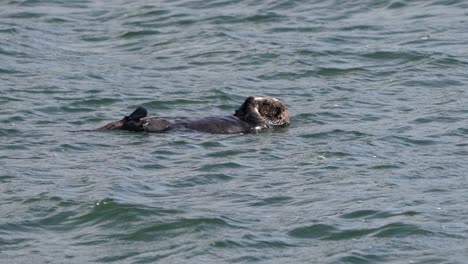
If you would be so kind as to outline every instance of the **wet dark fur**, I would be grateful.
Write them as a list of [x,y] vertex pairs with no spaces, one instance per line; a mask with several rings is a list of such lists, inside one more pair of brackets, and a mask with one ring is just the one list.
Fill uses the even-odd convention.
[[283,103],[276,99],[267,97],[263,98],[248,97],[233,116],[213,117],[209,117],[197,119],[179,119],[171,121],[155,117],[147,117],[147,110],[142,107],[138,107],[133,113],[125,117],[121,120],[110,123],[102,127],[97,130],[123,130],[147,132],[167,132],[176,130],[189,131],[194,131],[218,134],[250,133],[265,129],[279,127],[285,127],[289,125],[289,119],[288,108]]

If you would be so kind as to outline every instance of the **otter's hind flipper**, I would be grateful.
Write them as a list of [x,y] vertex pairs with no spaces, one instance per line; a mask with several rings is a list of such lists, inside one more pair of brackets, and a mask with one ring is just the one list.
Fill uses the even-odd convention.
[[146,109],[142,107],[138,107],[137,109],[132,112],[129,116],[126,116],[122,119],[118,121],[113,122],[106,125],[97,129],[98,131],[113,130],[122,130],[139,131],[143,131],[140,120],[145,117],[146,117],[148,113]]
[[132,112],[129,116],[125,116],[123,120],[124,124],[123,124],[121,129],[125,130],[134,131],[144,131],[144,130],[142,126],[142,119],[146,117],[148,113],[146,109],[142,107],[138,107],[137,109]]
[[146,117],[148,113],[146,109],[140,106],[135,110],[128,116],[124,117],[124,120],[131,121],[137,121],[141,119],[142,118]]

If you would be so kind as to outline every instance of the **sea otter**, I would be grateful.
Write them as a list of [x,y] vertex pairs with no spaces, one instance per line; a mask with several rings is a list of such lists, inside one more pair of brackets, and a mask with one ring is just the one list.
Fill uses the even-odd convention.
[[142,107],[138,107],[134,112],[120,120],[108,124],[99,128],[100,131],[109,130],[124,130],[146,132],[158,132],[160,133],[174,131],[195,131],[216,134],[254,133],[264,129],[272,128],[285,127],[289,125],[289,116],[287,106],[277,99],[269,97],[254,97],[252,96],[247,98],[238,110],[231,116],[213,117],[209,117],[197,119],[178,119],[170,121],[156,117],[147,117],[147,110]]

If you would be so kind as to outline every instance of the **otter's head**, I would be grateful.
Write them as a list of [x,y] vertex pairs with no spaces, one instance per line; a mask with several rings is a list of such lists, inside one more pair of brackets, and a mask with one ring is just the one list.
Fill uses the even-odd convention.
[[289,117],[288,110],[287,106],[280,101],[274,98],[268,97],[253,97],[251,96],[246,99],[239,109],[235,112],[234,116],[238,117],[240,119],[257,127],[261,128],[284,127],[289,125]]

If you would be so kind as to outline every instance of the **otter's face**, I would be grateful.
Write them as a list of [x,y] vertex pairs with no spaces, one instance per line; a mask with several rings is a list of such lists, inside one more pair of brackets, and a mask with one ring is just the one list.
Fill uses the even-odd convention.
[[283,127],[289,125],[289,117],[288,110],[287,106],[280,101],[274,98],[268,97],[248,97],[245,101],[241,107],[236,112],[234,115],[235,116],[242,120],[255,125],[255,126],[268,127]]
[[287,106],[280,101],[274,98],[266,97],[264,98],[256,98],[255,101],[257,104],[257,110],[260,114],[267,122],[271,126],[285,126],[289,124],[289,117],[288,110]]

